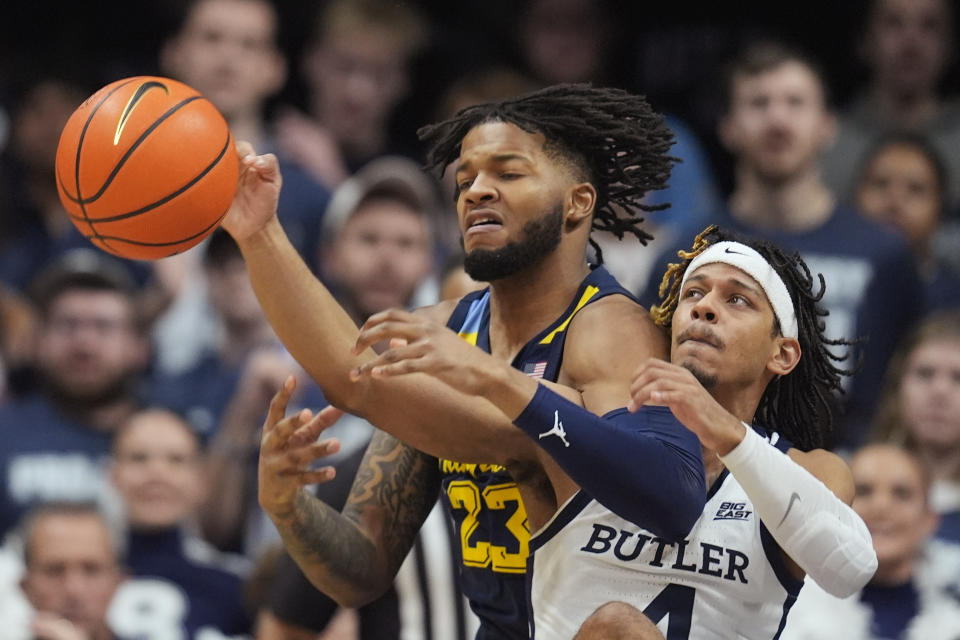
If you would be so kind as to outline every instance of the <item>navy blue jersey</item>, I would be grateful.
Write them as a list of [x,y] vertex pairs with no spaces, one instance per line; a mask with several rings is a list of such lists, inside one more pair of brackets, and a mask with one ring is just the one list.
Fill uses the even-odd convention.
[[[440,459],[443,491],[454,521],[462,564],[461,579],[463,591],[481,621],[478,640],[509,639],[526,639],[528,635],[525,577],[530,535],[529,525],[518,487],[504,467],[497,465],[461,463]],[[631,295],[602,267],[596,267],[584,280],[565,312],[523,347],[511,365],[533,377],[556,381],[561,367],[567,327],[577,312],[589,303],[611,294]],[[466,340],[490,353],[489,318],[489,289],[465,295],[446,324]]]

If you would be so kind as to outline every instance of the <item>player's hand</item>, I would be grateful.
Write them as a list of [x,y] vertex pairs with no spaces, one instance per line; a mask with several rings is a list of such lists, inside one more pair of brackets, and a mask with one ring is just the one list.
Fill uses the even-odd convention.
[[351,377],[358,380],[361,376],[384,377],[417,372],[425,373],[464,393],[483,395],[484,384],[488,381],[487,376],[498,363],[488,354],[463,340],[446,326],[416,314],[397,309],[392,309],[372,315],[361,328],[354,350],[355,355],[378,343],[389,341],[390,347],[372,360],[353,370]]
[[315,461],[339,451],[340,444],[335,438],[316,442],[321,433],[338,419],[344,413],[330,405],[314,415],[308,408],[285,417],[288,401],[296,386],[295,378],[291,375],[271,400],[261,439],[258,474],[258,498],[260,504],[269,515],[280,518],[287,517],[292,511],[297,494],[307,485],[329,481],[336,475],[333,467],[311,468]]
[[697,435],[702,445],[723,455],[739,444],[745,434],[745,428],[739,419],[730,413],[715,400],[690,371],[683,367],[655,358],[650,358],[641,364],[634,373],[630,389],[631,397],[628,409],[634,412],[644,405],[668,406],[678,420]]
[[282,179],[277,158],[274,154],[257,155],[251,144],[241,140],[237,144],[240,171],[237,189],[234,199],[221,225],[239,242],[253,235],[264,228],[276,215]]

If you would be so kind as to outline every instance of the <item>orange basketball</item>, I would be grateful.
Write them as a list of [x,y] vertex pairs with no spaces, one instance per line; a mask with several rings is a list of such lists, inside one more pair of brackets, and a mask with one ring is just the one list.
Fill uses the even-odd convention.
[[61,132],[56,159],[56,178],[60,199],[77,228],[98,247],[119,257],[150,260],[178,253],[197,244],[218,226],[233,199],[238,179],[238,159],[228,125],[217,109],[194,89],[177,81],[163,77],[141,76],[119,80],[101,88],[76,109]]

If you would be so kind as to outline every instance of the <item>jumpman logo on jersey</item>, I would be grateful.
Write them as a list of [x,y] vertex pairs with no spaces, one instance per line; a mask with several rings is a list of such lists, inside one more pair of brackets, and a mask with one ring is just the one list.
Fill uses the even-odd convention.
[[549,430],[539,434],[539,439],[542,439],[547,436],[554,435],[558,436],[562,440],[565,447],[569,447],[570,445],[566,438],[566,434],[561,421],[559,420],[558,410],[555,410],[555,421],[553,427]]

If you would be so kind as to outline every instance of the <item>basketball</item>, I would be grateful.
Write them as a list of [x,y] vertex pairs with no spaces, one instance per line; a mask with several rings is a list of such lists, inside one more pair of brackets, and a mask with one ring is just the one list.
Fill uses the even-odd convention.
[[199,243],[218,226],[234,197],[238,178],[238,158],[228,125],[217,109],[194,88],[165,77],[139,76],[119,80],[100,89],[81,104],[71,116],[60,135],[54,170],[60,199],[74,224],[97,248],[124,258],[151,260],[179,253]]

